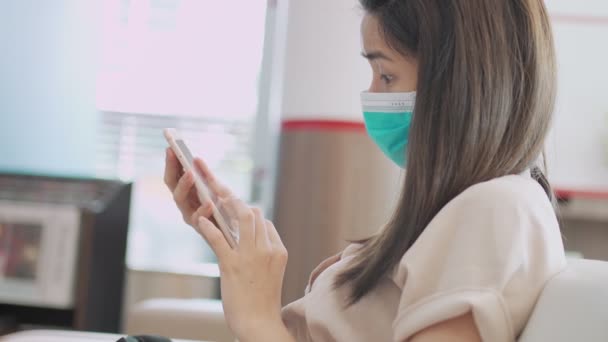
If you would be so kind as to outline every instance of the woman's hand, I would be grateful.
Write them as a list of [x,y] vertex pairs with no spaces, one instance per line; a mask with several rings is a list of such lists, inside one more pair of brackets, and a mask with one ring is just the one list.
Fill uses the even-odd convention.
[[240,238],[236,248],[232,249],[211,218],[212,202],[201,204],[196,194],[192,174],[183,173],[181,165],[172,151],[168,149],[166,163],[165,180],[186,222],[195,228],[206,240],[217,256],[221,275],[221,287],[225,317],[230,328],[241,342],[252,341],[294,341],[281,320],[281,294],[284,273],[287,261],[287,252],[273,224],[264,218],[262,212],[258,209],[249,207],[234,196],[216,180],[202,160],[196,158],[195,165],[211,190],[219,197],[223,207],[230,213],[231,224],[239,227]]
[[281,293],[284,273],[287,261],[287,253],[273,224],[264,218],[260,209],[252,209],[236,198],[230,198],[223,205],[232,212],[240,231],[240,238],[237,248],[232,249],[214,224],[205,217],[200,217],[198,230],[207,241],[218,257],[221,276],[221,288],[225,315],[229,326],[240,341],[288,341],[292,340],[282,322],[281,315]]
[[[185,172],[181,164],[170,147],[166,149],[166,161],[164,178],[164,182],[172,193],[175,202],[182,215],[184,222],[197,229],[198,223],[198,219],[201,215],[212,220],[212,209],[213,203],[209,201],[205,203],[201,203],[198,197],[194,184],[194,178],[191,172]],[[223,197],[231,197],[232,195],[228,189],[220,185],[213,176],[206,164],[197,158],[194,162],[194,165],[200,175],[209,183],[213,183],[216,192],[216,196]]]

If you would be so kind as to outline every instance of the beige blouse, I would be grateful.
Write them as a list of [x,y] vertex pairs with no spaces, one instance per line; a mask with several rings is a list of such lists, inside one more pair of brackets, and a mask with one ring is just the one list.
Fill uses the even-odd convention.
[[321,272],[315,280],[312,276],[304,297],[283,308],[283,320],[298,341],[406,341],[418,332],[432,325],[471,312],[483,341],[498,342],[514,341],[524,328],[537,299],[546,281],[564,269],[566,264],[561,235],[554,210],[543,190],[529,175],[510,175],[472,186],[451,201],[436,215],[416,242],[404,256],[395,271],[382,279],[377,287],[359,302],[345,308],[346,288],[333,289],[334,278],[344,269],[358,249],[357,245],[348,246],[340,255],[320,265]]

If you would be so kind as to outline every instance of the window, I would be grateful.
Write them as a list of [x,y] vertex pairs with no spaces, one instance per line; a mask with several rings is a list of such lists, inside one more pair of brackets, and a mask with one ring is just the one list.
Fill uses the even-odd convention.
[[263,48],[266,2],[258,0],[241,0],[226,2],[210,2],[198,0],[102,0],[100,4],[99,70],[97,76],[96,101],[100,114],[100,125],[96,148],[96,174],[134,180],[128,254],[128,264],[138,267],[165,267],[213,260],[213,254],[198,235],[184,223],[163,183],[165,141],[162,135],[162,127],[176,127],[181,131],[194,153],[204,158],[217,175],[241,198],[250,201],[253,158],[252,142],[256,117],[258,79]]

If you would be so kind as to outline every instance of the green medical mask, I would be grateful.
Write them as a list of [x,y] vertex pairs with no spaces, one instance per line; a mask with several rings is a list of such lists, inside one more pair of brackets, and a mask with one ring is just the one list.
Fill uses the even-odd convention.
[[405,168],[407,164],[406,155],[407,145],[409,138],[409,133],[415,104],[416,92],[402,93],[375,93],[363,92],[361,96],[365,125],[369,135],[382,151],[387,156],[400,167]]

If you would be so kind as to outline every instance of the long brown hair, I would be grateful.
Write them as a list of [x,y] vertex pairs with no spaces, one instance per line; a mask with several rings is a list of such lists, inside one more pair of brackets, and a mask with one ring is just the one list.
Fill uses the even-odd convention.
[[351,287],[350,304],[357,302],[377,285],[381,277],[392,271],[406,252],[416,241],[433,217],[451,200],[472,185],[510,174],[519,174],[531,167],[533,176],[543,187],[549,198],[553,199],[552,191],[544,175],[544,166],[539,165],[545,138],[551,122],[556,92],[556,65],[551,26],[547,12],[542,0],[360,0],[365,12],[378,18],[383,36],[389,46],[400,53],[416,57],[419,65],[417,95],[407,152],[408,165],[404,187],[397,209],[387,226],[377,235],[366,241],[356,257],[336,281],[336,287],[347,285]]

